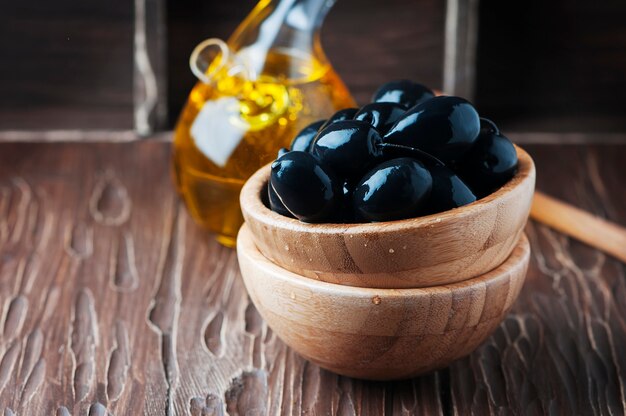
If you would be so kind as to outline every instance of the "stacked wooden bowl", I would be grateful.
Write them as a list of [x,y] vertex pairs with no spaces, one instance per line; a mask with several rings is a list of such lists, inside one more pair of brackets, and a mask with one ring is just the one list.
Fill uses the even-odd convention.
[[468,354],[487,338],[500,323],[517,297],[524,282],[530,253],[529,245],[523,231],[531,206],[535,180],[535,172],[532,158],[518,147],[519,167],[517,175],[496,192],[467,206],[429,216],[397,221],[361,224],[307,224],[272,212],[264,203],[270,166],[262,167],[245,185],[241,194],[241,205],[246,223],[239,232],[237,248],[242,275],[250,297],[268,324],[283,341],[306,358],[339,374],[362,378],[383,380],[409,377],[446,366],[454,360]]

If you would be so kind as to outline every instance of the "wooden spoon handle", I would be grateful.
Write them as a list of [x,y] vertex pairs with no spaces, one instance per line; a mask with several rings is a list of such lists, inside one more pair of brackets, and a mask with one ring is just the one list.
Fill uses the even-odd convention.
[[585,211],[558,200],[540,192],[535,193],[530,215],[535,220],[545,224],[556,230],[581,241],[607,253],[626,263],[626,228],[591,214]]

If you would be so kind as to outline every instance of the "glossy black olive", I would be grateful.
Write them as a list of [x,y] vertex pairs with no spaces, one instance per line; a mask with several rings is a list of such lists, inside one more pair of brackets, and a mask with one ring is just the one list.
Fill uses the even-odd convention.
[[329,166],[340,176],[345,179],[354,179],[362,176],[382,153],[378,146],[382,139],[378,132],[366,122],[354,120],[337,121],[321,131],[313,143],[311,152],[319,158],[321,162]]
[[432,177],[432,189],[426,207],[423,212],[424,215],[442,212],[474,202],[476,197],[469,187],[451,170],[447,167],[438,165],[439,166],[430,166],[429,170]]
[[410,108],[427,100],[434,97],[433,91],[423,85],[407,80],[395,80],[382,85],[375,93],[372,98],[372,102],[391,102],[401,104],[406,108]]
[[378,145],[382,153],[381,162],[401,157],[407,157],[416,159],[423,163],[428,169],[432,166],[446,166],[443,162],[426,152],[417,148],[384,142]]
[[286,148],[280,148],[277,153],[277,158],[281,157],[283,155],[289,152],[290,150]]
[[518,160],[516,150],[512,143],[506,136],[488,131],[481,133],[473,146],[458,164],[457,171],[460,177],[473,189],[477,196],[482,197],[487,195],[503,185],[513,177],[517,169]]
[[294,217],[284,205],[269,182],[268,183],[268,200],[270,209],[275,212],[284,216],[293,218]]
[[441,96],[433,98],[410,109],[390,130],[384,137],[385,142],[393,143],[418,148],[431,154],[446,163],[456,160],[462,156],[474,143],[480,131],[480,122],[478,114],[474,107],[462,97]]
[[363,121],[368,123],[374,127],[379,133],[384,135],[404,114],[406,110],[405,107],[397,103],[385,102],[380,102],[376,103],[371,103],[366,105],[359,110],[354,117],[355,120]]
[[319,120],[310,124],[299,132],[291,142],[290,150],[295,151],[309,151],[312,143],[320,128],[327,120]]
[[341,110],[340,110],[335,113],[323,124],[319,130],[321,131],[333,124],[340,121],[348,120],[352,120],[356,114],[360,110],[356,108],[346,108]]
[[317,158],[308,152],[296,151],[290,151],[271,164],[270,184],[282,203],[288,211],[301,221],[308,222],[318,222],[323,221],[331,217],[334,209],[342,195],[341,184],[329,168],[322,165]]
[[366,174],[356,188],[353,194],[353,204],[356,217],[360,220],[375,221],[387,221],[414,217],[423,209],[432,189],[432,178],[429,172],[420,161],[409,158],[397,158],[382,163]]
[[486,118],[481,117],[480,120],[480,130],[481,134],[484,133],[489,133],[500,134],[500,131],[496,124],[492,121]]

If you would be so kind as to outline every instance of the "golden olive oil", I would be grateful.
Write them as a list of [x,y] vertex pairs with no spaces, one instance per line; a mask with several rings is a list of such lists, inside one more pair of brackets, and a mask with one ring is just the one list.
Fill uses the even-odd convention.
[[217,234],[218,241],[227,246],[234,246],[237,233],[243,221],[239,203],[239,193],[245,181],[257,170],[274,159],[279,148],[288,147],[295,134],[311,122],[328,117],[338,109],[354,106],[354,102],[345,86],[330,65],[298,50],[277,48],[267,51],[262,71],[251,80],[236,73],[232,74],[224,67],[212,85],[200,82],[193,88],[175,130],[173,152],[173,171],[177,188],[196,222]]

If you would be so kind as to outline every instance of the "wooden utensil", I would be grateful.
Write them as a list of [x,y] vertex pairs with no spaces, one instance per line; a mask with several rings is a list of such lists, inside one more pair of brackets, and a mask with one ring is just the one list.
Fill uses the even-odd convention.
[[396,288],[426,287],[462,281],[494,269],[508,257],[520,238],[530,210],[535,181],[535,170],[532,158],[518,146],[519,170],[515,177],[496,192],[467,206],[428,216],[397,221],[361,224],[308,224],[272,212],[263,202],[270,170],[269,166],[262,168],[247,181],[241,193],[241,207],[253,239],[261,253],[276,264],[299,275],[328,282],[361,287]]
[[250,228],[246,224],[239,232],[237,244],[238,257],[243,279],[249,294],[257,309],[275,333],[287,344],[306,358],[337,373],[353,377],[382,380],[410,377],[449,365],[452,361],[470,353],[490,335],[500,323],[517,297],[524,282],[530,253],[528,241],[524,234],[509,258],[497,268],[481,276],[455,284],[417,289],[381,289],[353,287],[322,282],[301,276],[278,266],[263,256],[254,244]]
[[626,263],[626,228],[623,227],[556,199],[540,192],[535,192],[530,215],[535,220],[545,224],[556,230],[590,245]]

